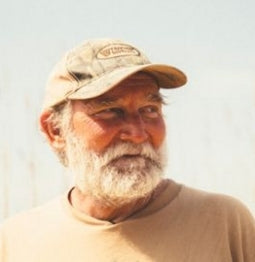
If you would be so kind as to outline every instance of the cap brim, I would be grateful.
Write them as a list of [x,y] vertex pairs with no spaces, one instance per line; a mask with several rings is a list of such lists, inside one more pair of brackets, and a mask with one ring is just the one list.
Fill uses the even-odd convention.
[[121,82],[135,73],[141,71],[146,72],[152,75],[156,79],[158,83],[160,88],[176,88],[184,85],[187,81],[186,75],[181,71],[177,68],[166,65],[160,64],[149,64],[145,65],[141,65],[116,69],[113,71],[106,74],[102,76],[98,79],[84,85],[80,87],[72,93],[67,95],[66,99],[87,99],[96,97],[101,95],[113,88]]

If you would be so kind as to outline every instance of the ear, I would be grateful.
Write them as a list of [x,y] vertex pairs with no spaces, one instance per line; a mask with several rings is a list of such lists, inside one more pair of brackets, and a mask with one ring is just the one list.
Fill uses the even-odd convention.
[[62,136],[60,131],[58,127],[57,129],[50,120],[49,122],[48,120],[53,112],[51,110],[47,110],[42,113],[39,120],[40,126],[41,131],[45,134],[47,139],[49,143],[54,149],[59,151],[63,150],[63,149],[65,145],[65,140]]

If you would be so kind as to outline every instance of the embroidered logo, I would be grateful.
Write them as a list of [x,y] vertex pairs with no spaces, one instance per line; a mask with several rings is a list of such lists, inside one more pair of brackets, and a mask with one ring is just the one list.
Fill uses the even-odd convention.
[[112,44],[106,46],[100,50],[99,51],[97,54],[97,58],[100,59],[105,59],[117,57],[122,56],[128,56],[132,55],[139,56],[140,54],[140,52],[138,50],[131,46],[124,44]]

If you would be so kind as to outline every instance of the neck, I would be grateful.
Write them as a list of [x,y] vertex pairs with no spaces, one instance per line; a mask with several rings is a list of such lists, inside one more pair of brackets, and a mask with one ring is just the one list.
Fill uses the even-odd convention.
[[71,191],[70,198],[69,200],[73,207],[81,212],[101,220],[106,220],[115,223],[125,220],[126,218],[143,209],[151,202],[162,193],[167,185],[167,180],[162,180],[156,188],[146,196],[138,199],[133,200],[127,204],[119,206],[113,205],[105,205],[104,201],[97,200],[93,196],[87,195],[82,192],[76,187]]

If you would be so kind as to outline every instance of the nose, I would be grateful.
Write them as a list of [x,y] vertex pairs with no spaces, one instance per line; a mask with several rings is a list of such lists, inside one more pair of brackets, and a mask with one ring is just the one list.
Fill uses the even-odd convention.
[[120,132],[120,139],[124,141],[132,142],[136,144],[140,144],[146,141],[147,141],[148,137],[149,137],[147,131],[146,133],[145,125],[143,121],[139,115],[135,115],[137,116],[131,116],[126,119]]

